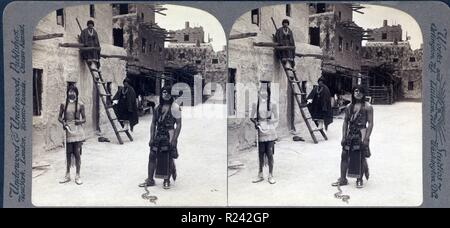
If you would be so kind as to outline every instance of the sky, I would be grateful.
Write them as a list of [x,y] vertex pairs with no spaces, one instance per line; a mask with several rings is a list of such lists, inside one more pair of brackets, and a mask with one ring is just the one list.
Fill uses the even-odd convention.
[[204,28],[205,36],[205,42],[209,41],[208,40],[208,33],[213,40],[212,43],[211,41],[214,51],[219,51],[223,50],[224,45],[226,45],[226,38],[225,33],[219,21],[213,16],[205,11],[189,7],[172,5],[167,4],[162,6],[168,9],[162,12],[168,15],[165,16],[156,13],[156,22],[159,26],[168,30],[173,30],[184,29],[186,20],[190,22],[190,26],[193,27],[201,26]]
[[421,30],[419,26],[413,17],[406,13],[402,11],[393,8],[381,6],[362,4],[366,8],[359,10],[365,13],[361,14],[354,12],[353,14],[353,18],[356,24],[364,28],[364,29],[371,28],[378,28],[383,26],[383,20],[388,20],[388,25],[399,24],[401,25],[403,32],[402,39],[405,40],[406,38],[406,32],[411,37],[410,42],[412,49],[418,49],[423,42]]

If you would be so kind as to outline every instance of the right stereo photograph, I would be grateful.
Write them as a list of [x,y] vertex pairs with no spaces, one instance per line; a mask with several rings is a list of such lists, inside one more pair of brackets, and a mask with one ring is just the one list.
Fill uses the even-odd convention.
[[300,3],[267,6],[250,10],[236,20],[229,35],[228,48],[228,84],[227,95],[228,117],[228,206],[236,206],[420,206],[423,198],[422,171],[422,73],[423,39],[419,25],[410,15],[394,8],[367,4],[327,3]]

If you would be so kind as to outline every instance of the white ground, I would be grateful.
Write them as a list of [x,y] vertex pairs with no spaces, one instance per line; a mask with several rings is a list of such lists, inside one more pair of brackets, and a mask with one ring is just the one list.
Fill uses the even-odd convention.
[[[330,185],[339,177],[339,167],[341,151],[340,141],[341,139],[342,117],[334,120],[328,131],[329,141],[321,141],[316,145],[312,143],[309,135],[303,135],[307,142],[294,142],[289,138],[283,138],[275,145],[275,164],[274,173],[277,183],[272,185],[266,181],[255,184],[251,182],[257,173],[257,154],[256,149],[230,158],[230,160],[243,162],[245,167],[229,178],[229,205],[234,206],[416,206],[422,204],[422,114],[421,103],[411,103],[405,102],[392,105],[374,105],[374,128],[370,144],[372,156],[368,161],[371,175],[369,180],[363,189],[355,189],[355,179],[349,179],[350,185],[341,188],[345,194],[349,194],[351,198],[348,205],[333,196],[338,190]],[[265,167],[265,176],[269,173]],[[230,170],[229,176],[235,171]]]
[[[155,206],[155,205],[141,198],[145,190],[137,185],[143,182],[147,174],[147,166],[149,151],[148,143],[151,115],[140,118],[139,124],[135,127],[133,135],[135,141],[131,142],[125,139],[125,144],[119,146],[114,135],[107,136],[113,141],[109,143],[99,143],[96,138],[90,139],[83,145],[82,166],[81,174],[84,184],[80,186],[76,185],[73,181],[67,184],[59,184],[58,182],[65,174],[65,154],[63,148],[41,154],[42,158],[40,160],[51,164],[50,169],[38,177],[33,178],[32,193],[32,203],[37,206]],[[162,190],[162,180],[156,179],[157,186],[149,188],[151,195],[156,195],[158,198],[156,206],[220,206],[226,205],[227,191],[227,122],[223,115],[210,115],[221,112],[225,113],[226,106],[218,104],[205,104],[194,107],[183,107],[183,124],[178,146],[180,156],[176,161],[178,177],[170,190]],[[192,113],[203,114],[210,114],[206,117],[192,118]],[[72,174],[72,180],[75,172],[73,167]]]

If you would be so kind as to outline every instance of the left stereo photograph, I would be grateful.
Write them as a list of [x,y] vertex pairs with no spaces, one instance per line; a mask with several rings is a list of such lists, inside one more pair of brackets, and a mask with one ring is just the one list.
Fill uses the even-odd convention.
[[34,31],[32,46],[32,86],[33,90],[31,200],[33,205],[38,207],[67,206],[221,206],[227,205],[227,124],[224,92],[227,75],[226,37],[222,26],[215,17],[204,11],[184,6],[151,4],[85,4],[56,9],[40,20]]

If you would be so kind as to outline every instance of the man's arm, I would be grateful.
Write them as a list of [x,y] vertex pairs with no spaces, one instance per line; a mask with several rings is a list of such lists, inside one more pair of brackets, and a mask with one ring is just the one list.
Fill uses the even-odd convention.
[[82,30],[80,35],[79,38],[80,43],[85,45],[85,38],[86,34],[85,36],[86,31],[84,30]]
[[290,39],[291,45],[295,47],[295,41],[293,33],[291,29],[290,30],[290,34],[291,32]]
[[79,104],[81,119],[82,120],[76,120],[76,124],[79,125],[86,123],[85,110],[85,106],[83,104]]
[[62,104],[61,103],[59,112],[58,117],[58,121],[62,124],[64,125],[65,124],[64,121],[63,117],[65,109],[64,104]]
[[250,111],[250,119],[254,124],[256,128],[258,124],[257,121],[257,106],[255,102],[254,104],[253,102],[252,107]]
[[154,136],[154,133],[156,129],[156,114],[157,113],[153,112],[152,123],[151,121],[150,131],[150,135],[149,146],[151,146]]
[[176,126],[173,139],[172,140],[171,144],[174,146],[176,146],[179,135],[181,131],[182,125],[181,113],[181,109],[179,105],[175,103],[173,103],[172,108],[172,113],[176,114],[174,116],[176,120]]
[[368,125],[365,137],[363,142],[366,146],[367,145],[369,144],[369,140],[372,132],[374,123],[373,122],[374,118],[373,112],[373,108],[370,104],[366,104],[367,111]]
[[271,122],[274,124],[277,124],[279,120],[279,117],[278,106],[274,103],[273,102],[271,110],[272,114]]
[[348,121],[350,113],[350,105],[347,105],[345,112],[344,122],[343,123],[342,134],[342,138],[341,145],[343,145],[345,141],[346,135],[347,137],[348,127]]
[[95,35],[96,45],[98,47],[100,47],[100,43],[98,34],[94,28]]

